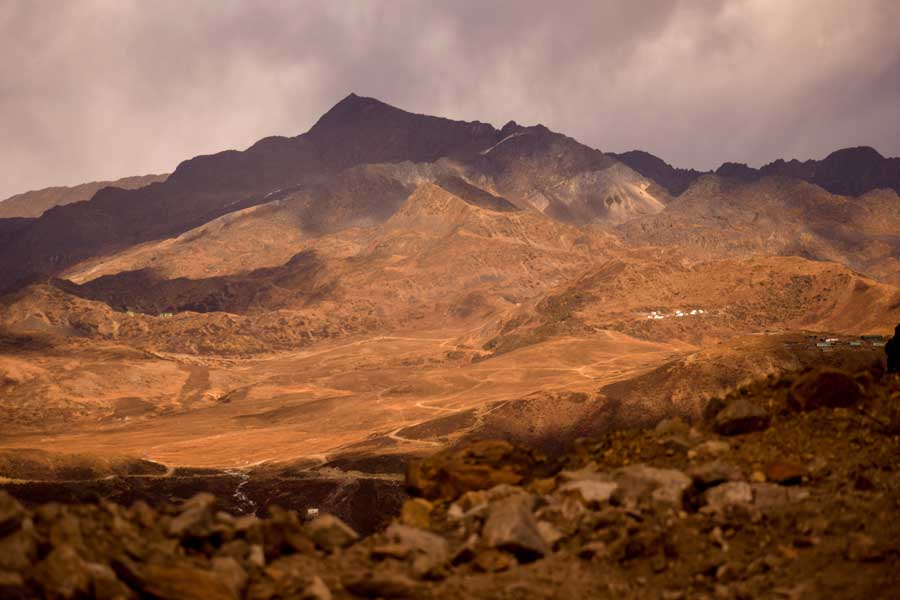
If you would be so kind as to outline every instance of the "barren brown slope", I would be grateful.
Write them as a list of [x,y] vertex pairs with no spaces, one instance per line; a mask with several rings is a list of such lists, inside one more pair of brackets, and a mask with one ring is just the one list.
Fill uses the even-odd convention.
[[50,208],[88,200],[98,191],[103,188],[110,187],[128,190],[144,187],[152,183],[164,181],[169,174],[152,174],[148,175],[126,177],[110,181],[98,181],[72,186],[63,186],[53,187],[21,193],[0,201],[0,219],[11,218],[37,218]]
[[[320,331],[324,323],[347,323],[346,331],[356,331],[363,322],[383,328],[444,322],[448,317],[465,323],[516,305],[570,279],[614,248],[614,237],[561,224],[535,212],[481,208],[482,197],[468,201],[433,183],[421,185],[383,226],[351,229],[320,237],[280,236],[278,248],[285,253],[306,247],[284,264],[232,275],[168,278],[166,268],[124,271],[92,279],[80,285],[61,281],[56,286],[84,298],[104,302],[120,312],[100,317],[125,323],[105,328],[123,335],[145,336],[129,324],[135,320],[120,313],[129,310],[151,314],[224,312],[252,316],[255,322],[268,320],[270,311],[287,310],[305,320],[312,331]],[[228,224],[207,234],[202,230],[181,241],[142,250],[152,257],[157,251],[169,265],[210,265],[210,258],[228,264],[215,250],[241,244],[239,238],[246,230],[241,223],[257,226],[272,222],[259,207]],[[65,319],[65,311],[43,308],[34,308],[51,319]],[[27,307],[29,293],[20,294],[12,306]],[[127,259],[127,255],[106,262],[106,269]],[[206,235],[214,235],[219,242],[203,245]],[[35,296],[40,307],[49,298],[46,294]],[[201,318],[180,314],[175,322]],[[27,309],[17,309],[16,323]],[[290,231],[295,227],[288,222],[281,230]]]
[[299,252],[311,250],[324,257],[348,257],[358,254],[378,230],[371,227],[388,219],[418,186],[427,182],[437,183],[451,192],[466,197],[468,203],[503,212],[516,209],[511,204],[463,181],[449,168],[431,163],[404,163],[365,165],[348,169],[321,185],[276,193],[267,203],[232,212],[173,238],[141,244],[122,251],[88,260],[73,266],[62,274],[64,278],[80,284],[105,275],[148,269],[163,279],[186,278],[196,279],[245,273],[256,269],[281,265]]
[[619,230],[627,244],[667,247],[699,260],[754,255],[793,255],[818,260],[838,262],[888,283],[900,284],[900,198],[891,190],[874,191],[857,198],[833,195],[819,187],[796,179],[768,178],[749,183],[712,176],[703,176],[659,214],[640,218],[621,226]]
[[467,178],[482,187],[505,197],[522,207],[535,209],[563,222],[582,224],[593,222],[620,223],[640,215],[658,213],[670,199],[669,194],[655,182],[639,174],[615,158],[598,150],[585,146],[570,138],[541,126],[525,127],[510,122],[501,130],[502,138],[497,144],[479,153],[464,164],[464,172]]
[[642,339],[663,340],[679,339],[696,343],[714,342],[739,334],[774,329],[788,331],[804,329],[839,332],[849,334],[888,333],[890,324],[900,320],[900,289],[862,276],[839,264],[811,261],[795,257],[760,257],[711,261],[692,264],[661,256],[658,260],[614,259],[542,298],[521,308],[497,326],[496,335],[486,342],[486,348],[499,352],[567,332],[582,333],[600,330],[617,330]]
[[[203,323],[198,313],[233,313],[210,316],[211,333],[223,334],[213,323],[223,319],[234,324],[237,336],[249,319],[236,315],[252,313],[255,324],[286,318],[269,312],[286,308],[307,324],[312,340],[326,323],[346,322],[346,332],[357,330],[361,318],[383,327],[426,316],[443,319],[448,312],[461,315],[487,308],[499,301],[507,307],[559,284],[587,266],[600,251],[600,239],[535,213],[488,210],[472,204],[434,184],[425,184],[412,194],[395,216],[382,227],[348,230],[303,241],[280,235],[295,228],[295,224],[274,225],[270,235],[279,242],[279,251],[292,252],[306,244],[308,248],[281,265],[228,275],[168,278],[166,269],[146,269],[109,274],[78,285],[59,281],[58,287],[85,298],[104,302],[116,310],[111,311],[95,303],[66,300],[66,296],[40,287],[24,291],[6,302],[6,323],[10,326],[28,321],[124,339],[153,339],[157,330],[170,337],[176,324]],[[241,243],[245,229],[224,222],[219,231],[208,226],[163,248],[162,259],[173,267],[210,264],[210,255],[219,264],[228,264],[229,252],[219,252]],[[275,221],[263,213],[268,207],[260,207],[236,218],[233,224],[252,223],[256,230]],[[128,309],[155,315],[162,312],[186,312],[172,320],[152,320],[138,327],[145,317],[122,314]],[[217,244],[203,244],[208,236],[216,236]],[[285,322],[285,340],[293,339]],[[246,349],[251,352],[260,345],[252,343]],[[272,339],[260,331],[260,340]]]

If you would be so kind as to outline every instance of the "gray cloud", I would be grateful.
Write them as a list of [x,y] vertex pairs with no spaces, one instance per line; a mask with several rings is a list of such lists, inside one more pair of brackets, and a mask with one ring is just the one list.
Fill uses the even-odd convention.
[[544,0],[415,2],[404,0],[362,2],[123,0],[92,1],[8,0],[0,4],[0,198],[28,189],[172,169],[183,159],[228,148],[243,148],[267,134],[294,135],[306,130],[325,110],[350,91],[378,98],[409,110],[501,125],[510,118],[528,124],[539,122],[607,151],[646,149],[677,165],[709,168],[729,159],[757,165],[781,157],[820,157],[839,147],[868,144],[889,155],[900,155],[900,46],[896,42],[900,5],[894,0],[783,0],[550,2]]

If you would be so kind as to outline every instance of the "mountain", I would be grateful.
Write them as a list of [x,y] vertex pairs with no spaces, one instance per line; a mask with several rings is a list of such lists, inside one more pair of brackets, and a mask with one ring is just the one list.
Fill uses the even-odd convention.
[[670,197],[665,190],[609,155],[583,145],[572,139],[541,126],[522,127],[510,121],[501,131],[502,139],[495,145],[482,151],[466,164],[464,173],[472,181],[509,199],[521,207],[542,212],[560,221],[581,224],[597,221],[612,223],[622,222],[640,214],[652,214],[660,211]]
[[894,190],[875,190],[856,198],[830,194],[820,187],[795,178],[771,177],[748,181],[706,175],[696,181],[661,213],[636,219],[622,225],[619,230],[626,243],[674,248],[696,260],[758,255],[792,255],[817,260],[838,262],[886,282],[900,284],[900,214],[897,210],[900,199]]
[[[366,328],[389,328],[436,319],[445,327],[450,321],[463,323],[502,311],[572,277],[615,245],[608,235],[581,231],[533,211],[519,210],[510,203],[455,179],[418,185],[386,222],[365,228],[349,228],[313,238],[286,235],[289,228],[272,216],[285,207],[264,205],[242,210],[225,224],[221,219],[175,238],[116,255],[101,263],[88,263],[86,270],[52,282],[58,290],[109,306],[121,314],[127,311],[156,315],[162,313],[223,313],[252,316],[247,325],[272,311],[289,311],[314,329],[325,331],[330,324],[344,323],[347,332],[360,332],[359,315],[379,315],[369,320]],[[66,312],[50,308],[51,296],[31,307],[5,316],[10,327],[37,310],[54,326],[70,326]],[[133,319],[89,308],[106,325],[89,329],[118,332],[115,337],[143,336],[124,325]],[[274,240],[270,253],[252,251],[265,237]],[[238,251],[222,255],[222,249],[236,249],[249,240],[246,259]],[[308,335],[291,343],[309,343]],[[257,339],[270,339],[261,330]],[[203,322],[198,314],[190,320]]]
[[86,258],[156,239],[177,235],[234,210],[256,205],[280,191],[320,185],[336,173],[365,161],[373,163],[434,160],[439,156],[462,156],[497,143],[499,132],[482,123],[465,123],[407,113],[377,101],[350,95],[323,116],[308,133],[292,138],[267,137],[242,152],[231,150],[182,162],[166,180],[137,190],[102,189],[88,202],[53,208],[18,232],[0,248],[0,270],[6,291],[49,275]]
[[825,159],[801,161],[795,159],[788,161],[780,159],[756,169],[737,163],[725,163],[715,171],[717,175],[750,181],[772,176],[790,177],[813,183],[834,194],[849,196],[859,196],[873,190],[882,189],[892,189],[900,194],[900,158],[885,158],[873,148],[864,146],[838,150],[828,155]]
[[619,154],[613,154],[614,157],[642,175],[656,182],[668,191],[673,196],[679,195],[689,187],[692,182],[704,173],[691,169],[676,168],[657,157],[645,151],[635,150]]
[[[55,275],[77,263],[148,242],[177,236],[226,214],[279,199],[289,199],[303,228],[318,232],[355,223],[384,221],[409,190],[409,169],[383,167],[411,163],[418,179],[458,177],[522,208],[534,208],[557,219],[577,224],[593,221],[622,222],[634,215],[658,212],[669,199],[667,191],[611,157],[539,126],[525,128],[512,123],[500,130],[479,122],[469,123],[409,113],[375,100],[351,94],[322,116],[308,132],[292,138],[274,137],[264,139],[242,152],[231,150],[182,162],[166,180],[135,190],[101,189],[89,201],[50,209],[37,220],[0,228],[8,230],[0,238],[0,293]],[[356,193],[342,196],[339,189],[348,178],[360,182],[356,190],[366,189],[369,166],[382,165],[380,173],[395,181],[396,193],[382,203],[373,202]]]
[[495,326],[486,329],[485,349],[501,354],[562,335],[588,335],[597,331],[618,331],[640,340],[679,340],[704,346],[750,332],[813,330],[858,335],[880,330],[883,323],[900,322],[900,288],[868,279],[838,264],[791,257],[771,256],[689,262],[679,255],[663,254],[614,258],[584,272],[579,278],[534,299],[506,315]]
[[128,190],[137,189],[153,183],[164,181],[168,175],[164,174],[156,175],[149,175],[127,177],[112,181],[100,181],[87,183],[69,187],[53,187],[21,193],[0,201],[0,219],[19,218],[35,218],[39,217],[50,208],[88,200],[103,188],[111,187]]

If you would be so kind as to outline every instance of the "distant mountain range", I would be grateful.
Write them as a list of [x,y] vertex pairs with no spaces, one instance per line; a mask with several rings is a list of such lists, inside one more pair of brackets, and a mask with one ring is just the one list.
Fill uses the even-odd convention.
[[[0,291],[8,291],[57,274],[87,259],[113,254],[136,245],[178,236],[230,213],[279,200],[292,206],[288,211],[303,231],[325,233],[357,225],[385,222],[418,184],[431,181],[468,189],[505,206],[541,213],[557,221],[575,225],[620,225],[642,219],[658,222],[672,214],[682,214],[683,196],[695,197],[699,189],[714,189],[696,185],[711,175],[673,167],[653,155],[639,151],[616,154],[601,152],[539,125],[525,128],[512,121],[499,130],[486,123],[457,121],[409,113],[379,101],[350,94],[322,116],[308,132],[292,138],[268,137],[241,152],[231,150],[182,162],[170,176],[150,176],[55,191],[32,192],[0,203],[1,214],[38,218],[0,219]],[[900,158],[885,158],[869,147],[840,150],[819,161],[777,161],[758,169],[732,163],[723,164],[714,175],[733,182],[733,191],[775,176],[807,181],[832,194],[859,196],[876,189],[900,190]],[[780,247],[816,257],[810,246],[786,241]],[[878,238],[894,252],[897,236],[885,231]],[[867,236],[866,230],[841,233],[845,246],[854,235]],[[878,216],[867,215],[864,220],[877,228]],[[896,212],[888,200],[888,220]],[[865,210],[887,210],[880,203]]]
[[132,176],[110,181],[100,181],[81,184],[73,186],[62,186],[52,187],[21,193],[0,201],[0,219],[11,218],[37,218],[52,207],[90,200],[101,188],[112,187],[123,189],[137,189],[156,182],[164,181],[168,174]]

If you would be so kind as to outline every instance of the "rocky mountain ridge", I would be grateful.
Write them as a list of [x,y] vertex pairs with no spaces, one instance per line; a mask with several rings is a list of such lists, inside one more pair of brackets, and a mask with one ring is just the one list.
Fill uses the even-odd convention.
[[[231,150],[183,161],[167,179],[135,190],[101,189],[88,201],[55,207],[34,220],[0,219],[0,293],[67,271],[78,264],[172,238],[228,215],[256,206],[282,202],[278,215],[311,235],[384,222],[421,181],[458,181],[524,209],[541,212],[554,219],[579,226],[594,224],[616,225],[666,214],[674,199],[697,191],[702,173],[674,168],[652,155],[636,151],[617,155],[590,148],[542,126],[523,127],[511,121],[500,130],[479,121],[469,123],[409,113],[376,100],[351,94],[328,111],[308,132],[294,137],[266,137],[242,152]],[[885,159],[869,148],[838,151],[822,161],[802,165],[773,163],[752,176],[749,171],[724,166],[720,171],[739,181],[784,176],[807,180],[835,193],[857,195],[881,186],[891,188],[897,159]]]

